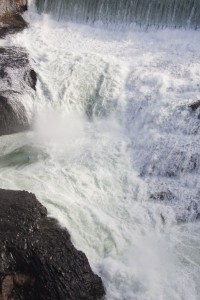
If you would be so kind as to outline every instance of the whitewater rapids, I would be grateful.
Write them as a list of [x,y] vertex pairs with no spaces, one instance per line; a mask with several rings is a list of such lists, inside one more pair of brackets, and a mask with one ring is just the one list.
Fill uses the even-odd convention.
[[[190,201],[199,198],[199,169],[189,172],[186,158],[199,153],[200,145],[200,137],[194,131],[198,124],[187,108],[188,104],[200,98],[200,36],[198,31],[172,30],[128,31],[107,30],[102,27],[52,21],[47,15],[39,16],[33,12],[26,16],[30,23],[30,28],[17,35],[8,37],[2,44],[26,46],[38,75],[37,100],[35,104],[35,125],[33,131],[0,138],[0,176],[1,188],[14,189],[23,189],[34,192],[38,198],[48,209],[49,214],[58,219],[61,225],[67,227],[71,234],[74,245],[86,253],[94,270],[102,277],[107,293],[106,300],[198,300],[200,296],[200,225],[188,211],[187,206]],[[150,200],[150,194],[160,189],[171,190],[179,201],[164,202]],[[179,173],[170,177],[166,175],[166,170]],[[183,164],[183,169],[174,169],[174,164]],[[182,224],[176,223],[179,218],[185,218],[186,222]],[[179,159],[180,153],[187,154],[183,161]]]

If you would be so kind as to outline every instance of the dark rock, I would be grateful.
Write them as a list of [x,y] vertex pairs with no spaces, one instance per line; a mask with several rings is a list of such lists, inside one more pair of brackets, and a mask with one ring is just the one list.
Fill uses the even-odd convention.
[[29,62],[29,58],[27,54],[23,48],[15,47],[8,47],[4,48],[0,47],[0,135],[14,133],[26,130],[30,127],[32,120],[32,108],[34,101],[36,85],[37,80],[37,76],[35,72],[32,68]]
[[168,200],[166,201],[171,201],[175,199],[176,199],[176,198],[170,190],[165,190],[167,191],[163,191],[155,192],[155,193],[150,195],[150,199],[158,201],[163,201]]
[[104,290],[101,279],[93,273],[86,257],[81,251],[76,250],[71,241],[69,233],[65,230],[60,228],[55,220],[47,217],[47,210],[39,203],[34,195],[27,192],[0,190],[0,246],[1,250],[0,261],[0,268],[1,300],[13,299],[14,300],[64,300],[68,299],[79,300],[101,299],[104,294]]
[[24,79],[27,83],[32,89],[36,90],[37,76],[36,72],[32,69],[29,71],[28,70],[28,74],[25,74]]
[[189,105],[189,109],[190,107],[192,111],[196,111],[200,106],[200,100],[197,100],[197,101]]

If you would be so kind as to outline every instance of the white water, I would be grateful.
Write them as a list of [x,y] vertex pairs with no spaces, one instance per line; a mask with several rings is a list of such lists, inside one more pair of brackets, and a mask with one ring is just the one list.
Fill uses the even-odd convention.
[[[40,201],[48,208],[49,214],[57,218],[70,232],[75,245],[86,253],[94,271],[102,277],[107,291],[107,300],[200,300],[200,223],[194,220],[194,212],[186,210],[190,201],[199,199],[199,175],[198,160],[196,170],[190,170],[189,163],[192,155],[199,153],[199,134],[195,134],[199,121],[196,115],[189,112],[187,104],[200,98],[200,32],[171,30],[142,32],[120,32],[69,23],[55,23],[46,16],[39,17],[33,13],[27,17],[31,23],[30,28],[22,33],[8,38],[4,43],[25,46],[29,52],[38,76],[35,130],[31,132],[1,137],[0,142],[0,180],[2,188],[23,189],[34,192]],[[152,201],[149,194],[169,189],[174,194],[177,200],[167,201]],[[176,225],[179,217],[193,221],[180,225]],[[176,176],[169,177],[166,170],[175,172]],[[173,167],[181,165],[182,169]]]

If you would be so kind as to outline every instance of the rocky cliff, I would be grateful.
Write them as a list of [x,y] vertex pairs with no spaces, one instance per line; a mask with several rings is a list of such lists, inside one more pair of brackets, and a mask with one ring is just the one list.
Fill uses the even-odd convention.
[[27,9],[27,1],[25,0],[1,0],[0,3],[0,38],[5,37],[6,34],[11,33],[15,33],[22,30],[27,27],[27,24],[21,15],[21,13]]
[[32,123],[33,111],[34,100],[35,94],[36,78],[36,74],[32,68],[30,64],[28,55],[25,50],[26,49],[15,47],[8,47],[4,48],[0,47],[0,135],[15,133],[21,131],[28,129]]
[[[0,135],[15,133],[30,128],[33,115],[33,103],[34,103],[36,80],[37,76],[30,64],[28,55],[25,49],[17,47],[1,47],[0,50]],[[27,8],[27,2],[24,0],[0,0],[0,38],[4,38],[8,34],[15,33],[24,29],[27,25],[20,13]]]
[[1,0],[0,5],[0,14],[1,16],[7,14],[12,14],[16,13],[21,12],[27,9],[27,0]]
[[101,279],[93,273],[86,257],[81,251],[76,250],[71,241],[69,233],[65,229],[61,229],[55,220],[47,217],[47,213],[46,208],[39,203],[34,195],[27,192],[0,190],[0,290],[0,300],[68,300],[91,300],[100,299],[104,294],[104,290]]

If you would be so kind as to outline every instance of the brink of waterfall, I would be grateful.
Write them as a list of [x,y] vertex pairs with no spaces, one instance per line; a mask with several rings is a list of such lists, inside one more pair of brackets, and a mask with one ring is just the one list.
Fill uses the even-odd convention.
[[52,13],[58,20],[62,19],[66,19],[71,21],[92,23],[101,21],[100,22],[107,24],[129,25],[133,24],[141,27],[148,28],[149,26],[158,27],[190,28],[197,29],[200,27],[200,0],[117,0],[119,1],[113,0],[36,0],[36,5],[39,13]]

